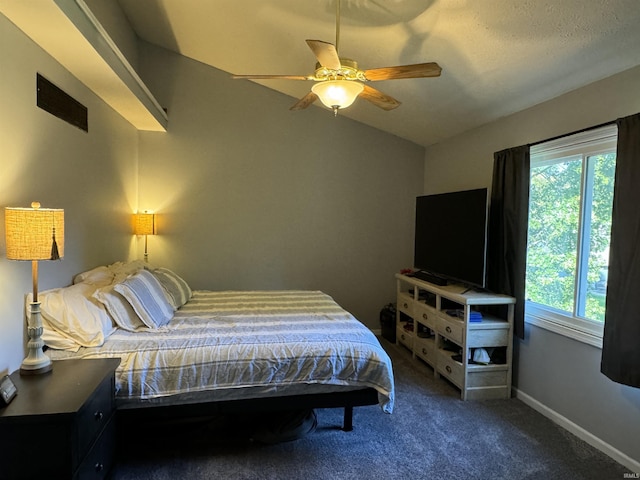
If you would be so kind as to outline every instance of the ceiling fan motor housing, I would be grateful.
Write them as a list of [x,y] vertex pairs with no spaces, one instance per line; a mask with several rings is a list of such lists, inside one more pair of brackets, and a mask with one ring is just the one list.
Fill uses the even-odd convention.
[[363,71],[359,70],[357,62],[351,59],[340,57],[340,69],[331,69],[321,65],[319,62],[316,63],[315,80],[320,81],[340,79],[349,80],[367,81]]

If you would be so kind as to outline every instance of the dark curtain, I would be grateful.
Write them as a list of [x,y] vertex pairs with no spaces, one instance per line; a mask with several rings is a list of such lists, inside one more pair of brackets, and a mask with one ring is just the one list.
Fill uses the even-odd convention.
[[508,149],[494,153],[494,165],[490,207],[487,256],[487,288],[491,291],[516,297],[514,324],[514,334],[520,338],[524,338],[524,315],[526,259],[530,171],[530,150],[528,145]]
[[640,388],[640,113],[632,116],[617,120],[618,136],[611,234],[609,269],[601,370],[607,377],[616,382]]

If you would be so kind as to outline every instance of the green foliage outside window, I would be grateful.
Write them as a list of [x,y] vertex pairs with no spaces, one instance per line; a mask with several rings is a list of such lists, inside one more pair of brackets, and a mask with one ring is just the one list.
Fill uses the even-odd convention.
[[[598,321],[604,321],[606,285],[615,167],[615,152],[590,157],[586,162],[579,156],[569,157],[553,163],[532,167],[531,172],[530,203],[527,260],[526,296],[533,301],[575,315]],[[585,221],[581,221],[581,211],[591,213]],[[582,197],[591,202],[580,207]],[[583,192],[583,172],[586,179]],[[581,255],[580,246],[587,251]]]

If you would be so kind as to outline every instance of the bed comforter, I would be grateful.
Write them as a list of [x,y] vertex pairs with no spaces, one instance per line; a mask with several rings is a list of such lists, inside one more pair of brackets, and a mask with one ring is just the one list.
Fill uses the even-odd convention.
[[169,324],[155,331],[133,332],[118,329],[99,347],[83,347],[77,352],[48,350],[53,359],[118,357],[122,361],[116,373],[116,399],[124,402],[153,399],[200,392],[210,392],[212,401],[245,398],[246,393],[257,390],[261,396],[325,391],[371,387],[377,390],[379,403],[384,412],[391,413],[394,405],[394,383],[391,361],[373,333],[327,295],[318,291],[194,291],[191,299],[177,311]]

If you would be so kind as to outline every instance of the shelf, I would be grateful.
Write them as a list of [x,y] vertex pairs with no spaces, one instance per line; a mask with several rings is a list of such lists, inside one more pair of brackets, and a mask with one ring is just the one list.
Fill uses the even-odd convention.
[[[397,284],[397,342],[410,349],[414,357],[424,361],[433,367],[435,377],[443,376],[459,389],[463,400],[491,398],[509,398],[511,394],[511,366],[514,298],[483,292],[465,292],[465,288],[457,285],[442,286],[432,285],[425,281],[397,274],[396,278]],[[464,359],[470,358],[475,348],[499,348],[499,351],[490,353],[493,360],[500,361],[504,358],[505,363],[489,364],[478,364],[454,360],[457,355]],[[480,322],[469,321],[470,314],[486,305],[506,305],[506,318],[501,318],[482,311],[483,318]],[[401,327],[406,324],[407,317],[413,319],[415,332],[409,332]],[[422,338],[418,333],[427,330],[434,335]],[[456,310],[460,315],[448,315],[447,310]]]

